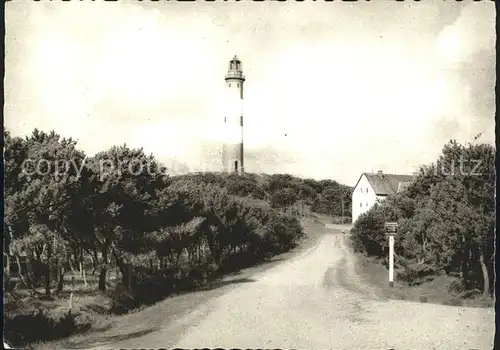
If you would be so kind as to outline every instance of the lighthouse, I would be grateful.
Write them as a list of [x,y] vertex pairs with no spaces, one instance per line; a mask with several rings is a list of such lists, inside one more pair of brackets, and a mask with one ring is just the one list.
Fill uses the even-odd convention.
[[236,174],[240,175],[244,173],[244,160],[243,137],[243,87],[245,79],[242,70],[241,61],[235,56],[230,60],[227,74],[225,75],[226,91],[226,95],[224,121],[223,130],[224,128],[224,140],[222,152],[222,156],[223,172]]

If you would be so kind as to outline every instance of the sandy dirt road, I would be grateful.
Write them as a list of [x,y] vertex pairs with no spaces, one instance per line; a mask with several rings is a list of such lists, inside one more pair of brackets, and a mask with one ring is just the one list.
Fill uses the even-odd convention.
[[321,237],[316,245],[294,258],[253,276],[251,281],[233,286],[223,294],[196,308],[171,324],[145,336],[102,347],[103,349],[140,347],[145,348],[282,348],[317,349],[492,349],[494,332],[494,309],[459,307],[390,300],[381,300],[361,281],[354,268],[354,256],[348,248],[346,236],[335,230]]

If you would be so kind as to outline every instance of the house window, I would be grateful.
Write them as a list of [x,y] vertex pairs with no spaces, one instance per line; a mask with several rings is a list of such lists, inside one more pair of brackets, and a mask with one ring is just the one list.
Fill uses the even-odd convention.
[[368,207],[368,203],[365,203],[365,206]]
[[238,172],[238,161],[235,161],[234,164],[234,168],[235,172]]
[[366,193],[368,193],[368,188],[366,188]]
[[361,187],[360,189],[361,193],[363,193],[363,189]]
[[229,87],[231,87],[231,83],[229,83]]
[[360,203],[360,207],[362,207],[362,203]]

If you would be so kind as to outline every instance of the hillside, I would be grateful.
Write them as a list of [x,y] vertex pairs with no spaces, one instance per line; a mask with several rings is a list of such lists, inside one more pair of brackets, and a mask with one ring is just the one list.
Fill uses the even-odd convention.
[[[310,211],[338,218],[344,215],[345,222],[350,221],[351,211],[351,198],[352,188],[332,180],[324,180],[304,179],[285,174],[254,174],[248,173],[241,176],[216,173],[198,173],[173,177],[173,181],[189,179],[227,189],[228,193],[235,196],[267,202],[273,208],[289,209],[299,214],[305,214]],[[344,205],[342,213],[342,200]]]

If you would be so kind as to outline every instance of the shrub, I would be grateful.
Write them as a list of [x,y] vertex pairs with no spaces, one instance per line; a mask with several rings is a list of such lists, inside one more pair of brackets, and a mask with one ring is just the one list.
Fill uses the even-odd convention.
[[271,207],[276,208],[283,208],[292,206],[297,200],[297,196],[292,188],[282,188],[284,189],[279,189],[274,192],[270,199]]
[[377,204],[371,210],[366,213],[362,214],[354,224],[353,228],[350,230],[354,248],[356,251],[363,252],[370,256],[382,257],[386,255],[387,240],[384,229],[385,219],[381,209]]
[[451,281],[448,287],[448,292],[453,295],[458,295],[464,292],[464,286],[462,281],[458,280],[454,280],[452,281]]
[[295,247],[298,242],[304,235],[303,229],[299,221],[296,217],[288,215],[274,213],[266,227],[264,238],[264,244],[269,251],[274,254],[285,252]]
[[[80,313],[73,313],[69,311],[59,317],[50,315],[46,309],[37,309],[24,314],[11,315],[5,315],[4,322],[4,337],[15,346],[22,347],[36,341],[48,341],[63,338],[75,333],[88,330],[91,326],[90,320],[80,317]],[[26,328],[31,331],[26,332]]]
[[417,285],[427,281],[431,280],[433,275],[437,272],[435,267],[430,265],[418,264],[412,263],[406,266],[402,271],[398,272],[398,278],[406,282],[410,285]]

